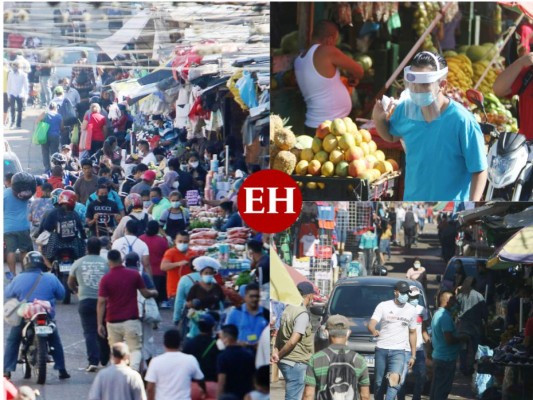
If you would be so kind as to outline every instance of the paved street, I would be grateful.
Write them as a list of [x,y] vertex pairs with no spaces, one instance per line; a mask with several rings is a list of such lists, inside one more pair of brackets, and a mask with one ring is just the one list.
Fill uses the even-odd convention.
[[[433,299],[436,293],[438,286],[435,275],[444,273],[445,265],[444,261],[440,257],[440,247],[438,242],[436,225],[431,225],[425,224],[424,231],[417,245],[410,250],[406,250],[396,246],[392,246],[392,255],[391,260],[386,262],[390,277],[405,278],[405,273],[412,264],[415,257],[420,257],[422,264],[426,269],[428,274],[428,299]],[[461,375],[457,373],[449,400],[474,399],[475,397],[470,389],[470,382]],[[280,381],[271,385],[271,400],[284,400],[284,383],[282,379]],[[425,395],[422,399],[429,399]],[[411,399],[409,395],[406,398]]]

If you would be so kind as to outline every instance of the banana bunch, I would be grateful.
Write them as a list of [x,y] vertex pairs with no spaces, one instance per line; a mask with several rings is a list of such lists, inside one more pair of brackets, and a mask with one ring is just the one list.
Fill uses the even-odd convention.
[[[490,93],[494,93],[492,88],[494,83],[498,75],[497,69],[491,68],[488,72],[478,88],[485,96]],[[490,61],[483,60],[474,63],[472,67],[474,72],[473,80],[474,78],[474,84],[477,82],[487,67]]]
[[[417,2],[418,7],[414,14],[415,19],[414,20],[412,27],[416,32],[418,36],[421,36],[428,27],[435,17],[440,10],[439,2]],[[427,35],[423,44],[422,45],[423,50],[432,52],[437,54],[437,50],[434,45],[431,35]]]
[[459,55],[448,57],[446,59],[448,66],[448,75],[447,79],[449,84],[454,87],[460,89],[464,92],[469,89],[473,87],[474,82],[473,81],[474,75],[473,66],[469,58],[463,54],[459,54]]

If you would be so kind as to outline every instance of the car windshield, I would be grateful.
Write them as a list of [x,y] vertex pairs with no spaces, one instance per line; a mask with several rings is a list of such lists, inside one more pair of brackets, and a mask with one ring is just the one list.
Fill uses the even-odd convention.
[[[467,276],[473,276],[477,278],[477,272],[475,262],[476,264],[476,259],[461,259],[464,266],[465,272]],[[454,282],[455,280],[455,273],[457,266],[457,262],[451,262],[446,270],[443,280]]]
[[[340,314],[350,318],[370,318],[378,304],[384,301],[391,300],[393,296],[393,287],[389,286],[381,286],[377,285],[367,286],[347,286],[338,286],[331,300],[329,315]],[[424,296],[420,296],[419,301],[420,305],[425,306]]]

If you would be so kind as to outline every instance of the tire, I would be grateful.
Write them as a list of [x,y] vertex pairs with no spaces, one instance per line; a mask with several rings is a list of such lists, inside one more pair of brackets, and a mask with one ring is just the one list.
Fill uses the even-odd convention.
[[67,282],[68,280],[68,275],[64,274],[61,274],[61,278],[60,279],[63,286],[65,290],[65,296],[63,300],[63,304],[67,305],[71,303],[71,292]]
[[36,364],[35,368],[36,370],[37,384],[45,384],[46,380],[46,374],[48,354],[48,348],[47,337],[41,336],[36,336],[35,342],[36,346]]

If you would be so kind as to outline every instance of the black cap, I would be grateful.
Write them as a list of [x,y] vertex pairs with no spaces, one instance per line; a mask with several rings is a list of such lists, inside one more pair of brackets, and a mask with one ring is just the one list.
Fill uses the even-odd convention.
[[398,291],[403,294],[404,293],[408,293],[410,292],[410,288],[408,283],[404,281],[398,281],[395,286],[394,289]]
[[315,294],[315,290],[313,286],[310,282],[304,281],[299,283],[298,282],[297,288],[301,295],[304,296],[311,294]]
[[139,255],[135,252],[131,252],[127,254],[124,259],[124,263],[126,267],[138,267],[140,262],[140,260]]

